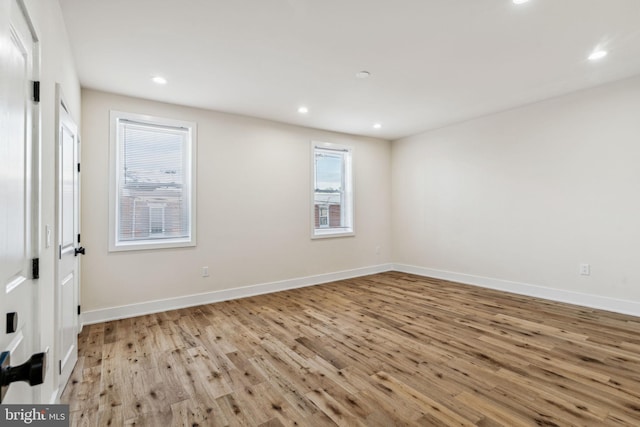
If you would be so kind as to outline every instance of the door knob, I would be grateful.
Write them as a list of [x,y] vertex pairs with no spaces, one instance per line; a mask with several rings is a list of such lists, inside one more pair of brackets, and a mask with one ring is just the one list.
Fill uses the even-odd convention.
[[41,353],[33,354],[29,360],[21,365],[13,367],[10,366],[10,352],[2,352],[0,355],[0,403],[4,398],[11,382],[22,381],[28,382],[30,386],[43,384],[46,370],[46,353]]
[[85,248],[81,246],[82,247],[76,248],[74,250],[74,256],[78,256],[78,254],[80,254],[84,255],[85,253]]

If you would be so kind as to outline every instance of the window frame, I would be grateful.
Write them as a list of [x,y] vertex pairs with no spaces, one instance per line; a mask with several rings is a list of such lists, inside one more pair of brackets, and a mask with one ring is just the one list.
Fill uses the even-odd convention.
[[[319,239],[345,237],[355,236],[355,208],[354,175],[353,171],[354,157],[354,147],[345,145],[318,141],[311,141],[310,148],[310,210],[311,214],[310,219],[311,239]],[[316,169],[315,158],[317,149],[324,150],[330,150],[345,153],[342,175],[344,189],[341,196],[341,211],[340,213],[345,226],[341,227],[315,227],[315,209]],[[330,226],[330,207],[328,204],[328,220]],[[318,204],[318,213],[320,208]]]
[[[197,137],[197,124],[193,122],[163,118],[155,116],[111,110],[110,115],[109,180],[109,252],[176,248],[196,246],[196,159]],[[181,129],[186,131],[185,164],[186,169],[185,180],[190,187],[182,194],[189,198],[187,205],[189,210],[188,219],[188,237],[162,239],[152,238],[129,241],[119,241],[119,222],[120,211],[119,207],[120,167],[120,126],[123,121],[154,127],[173,129]]]

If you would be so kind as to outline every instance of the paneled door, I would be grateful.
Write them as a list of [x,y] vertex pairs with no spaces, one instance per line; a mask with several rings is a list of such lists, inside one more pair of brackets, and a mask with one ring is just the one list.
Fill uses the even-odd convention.
[[58,242],[59,256],[56,292],[57,303],[56,307],[58,323],[57,352],[59,381],[57,382],[61,394],[70,376],[77,359],[78,309],[79,267],[78,256],[85,252],[80,246],[79,219],[79,148],[78,129],[67,109],[59,86],[57,86],[58,112],[58,168],[57,202],[58,208]]
[[[17,0],[0,0],[0,256],[0,349],[3,368],[14,367],[28,361],[39,345],[39,335],[37,319],[37,265],[34,261],[37,256],[37,200],[36,195],[37,174],[34,150],[37,146],[32,117],[37,108],[34,99],[33,69],[34,39],[22,3]],[[38,403],[40,399],[39,387],[30,387],[29,382],[17,381],[2,389],[2,403]],[[41,363],[41,377],[45,366]],[[32,377],[34,383],[42,382]]]

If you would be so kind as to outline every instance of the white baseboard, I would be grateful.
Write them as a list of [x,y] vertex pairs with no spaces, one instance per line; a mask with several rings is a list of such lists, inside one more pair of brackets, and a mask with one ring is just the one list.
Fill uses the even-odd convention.
[[447,280],[492,289],[593,308],[601,309],[640,317],[640,302],[630,301],[551,288],[516,282],[401,264],[383,264],[375,266],[267,283],[211,292],[108,308],[84,312],[81,316],[81,325],[86,325],[200,305],[236,299],[326,283],[389,271],[396,271]]
[[485,277],[452,272],[401,264],[393,264],[393,270],[401,272],[408,273],[482,287],[555,301],[631,315],[640,317],[640,302],[624,300],[546,287]]
[[168,299],[158,300],[128,305],[88,311],[81,314],[81,324],[85,325],[155,313],[194,306],[230,300],[309,286],[389,271],[393,269],[393,264],[383,264],[374,266],[312,276],[254,285],[237,288],[184,296]]

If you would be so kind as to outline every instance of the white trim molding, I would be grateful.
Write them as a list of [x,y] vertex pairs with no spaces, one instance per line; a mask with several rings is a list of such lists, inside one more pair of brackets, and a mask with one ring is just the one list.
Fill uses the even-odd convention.
[[128,305],[88,311],[81,314],[81,325],[86,325],[108,321],[127,318],[189,307],[271,293],[321,284],[379,273],[393,270],[393,264],[382,264],[378,265],[337,272],[253,285],[198,294],[183,296]]
[[552,288],[535,285],[485,277],[401,264],[394,264],[393,270],[400,272],[435,278],[507,292],[565,303],[640,317],[640,302],[624,300],[613,298]]
[[201,305],[272,293],[322,284],[390,271],[395,271],[446,280],[491,289],[592,308],[605,310],[640,317],[640,302],[630,301],[557,289],[498,279],[401,264],[383,264],[368,267],[272,282],[179,297],[88,311],[81,314],[81,324],[86,325]]

